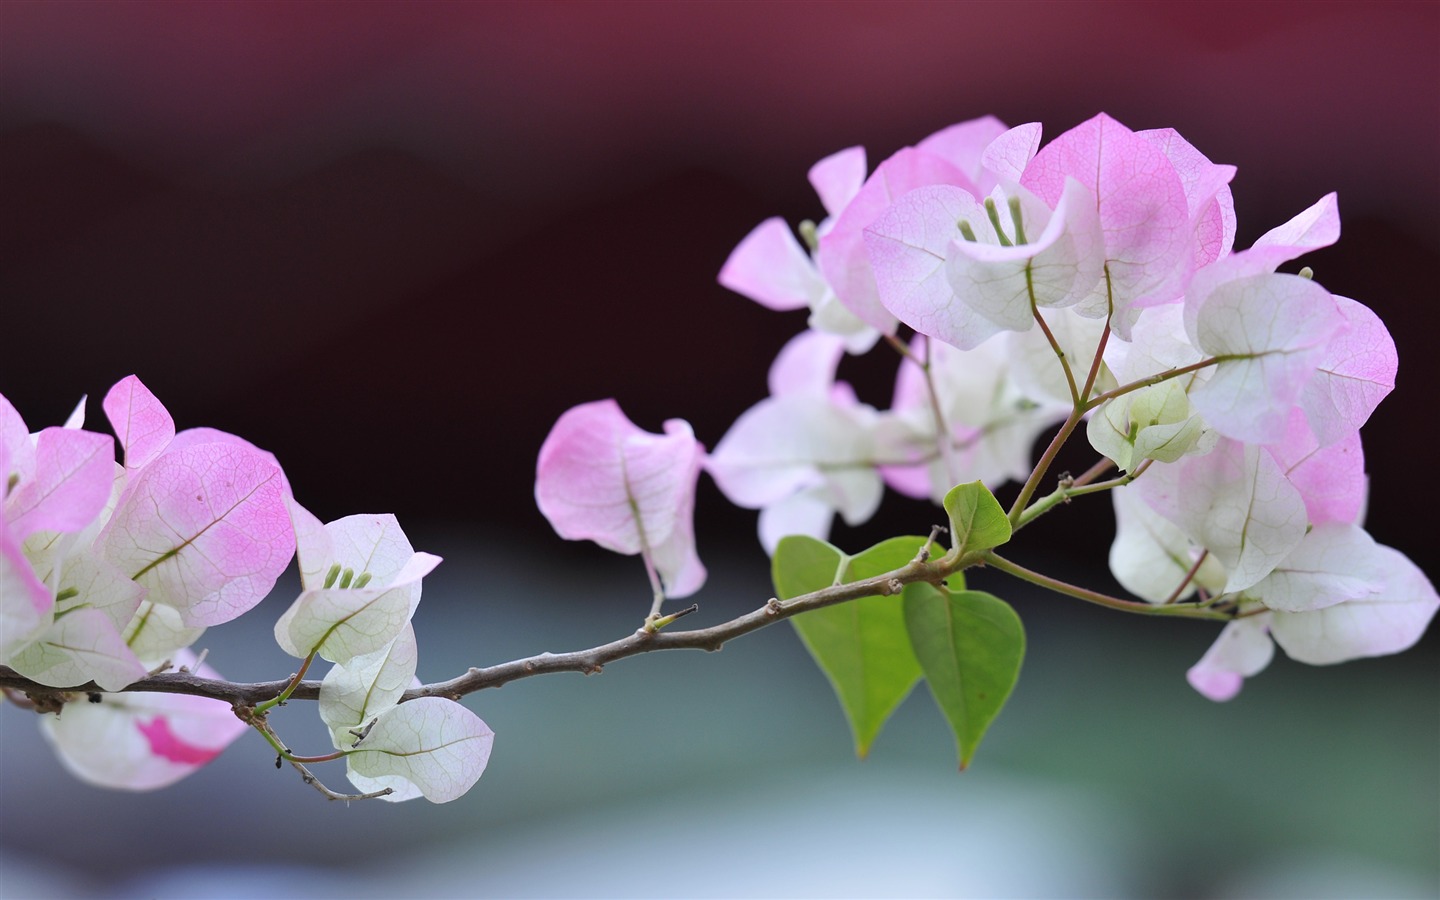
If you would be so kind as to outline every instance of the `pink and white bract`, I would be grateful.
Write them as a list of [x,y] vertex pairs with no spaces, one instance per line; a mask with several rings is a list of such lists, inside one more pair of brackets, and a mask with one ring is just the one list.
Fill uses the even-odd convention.
[[[810,328],[838,335],[856,353],[855,328],[821,312],[836,302],[875,332],[894,336],[898,322],[917,332],[901,366],[892,408],[880,411],[816,393],[810,414],[779,392],[741,417],[706,465],[732,502],[762,509],[762,544],[776,546],[778,508],[788,529],[823,538],[837,509],[852,523],[875,507],[842,504],[838,478],[860,485],[873,468],[897,491],[937,501],[955,483],[1026,478],[1033,439],[1075,409],[1085,411],[1091,445],[1136,483],[1112,490],[1119,525],[1109,562],[1121,583],[1150,602],[1220,602],[1240,614],[1190,676],[1198,691],[1225,700],[1269,661],[1273,638],[1295,659],[1318,664],[1402,650],[1419,639],[1440,603],[1433,586],[1411,561],[1372,540],[1360,526],[1367,490],[1359,429],[1395,383],[1396,348],[1380,319],[1360,302],[1331,294],[1308,275],[1277,273],[1278,266],[1339,239],[1338,203],[1333,193],[1235,253],[1234,166],[1213,163],[1171,128],[1135,132],[1102,113],[1041,146],[1038,123],[1006,129],[991,117],[955,125],[883,161],[865,178],[863,151],[853,148],[822,160],[811,173],[828,215],[811,236],[810,257],[778,219],[767,220],[739,245],[720,274],[721,283],[773,309],[811,308]],[[775,365],[809,358],[815,383],[832,384],[838,355],[796,356],[789,347]],[[821,429],[822,412],[838,424]]]
[[542,446],[537,464],[535,494],[539,508],[560,536],[572,540],[591,540],[608,549],[627,555],[641,554],[651,572],[657,573],[665,597],[687,597],[703,585],[706,573],[695,550],[693,518],[695,491],[704,451],[684,420],[667,420],[664,435],[649,434],[631,423],[614,400],[605,400],[575,406],[559,418]]

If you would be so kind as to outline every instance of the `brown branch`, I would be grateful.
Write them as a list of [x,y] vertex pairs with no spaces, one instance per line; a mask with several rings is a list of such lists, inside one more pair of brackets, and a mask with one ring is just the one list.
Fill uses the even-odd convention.
[[[905,584],[921,581],[936,582],[975,562],[971,559],[926,561],[919,557],[899,569],[865,580],[833,586],[784,601],[772,599],[759,608],[720,625],[695,630],[650,632],[643,628],[624,638],[590,649],[557,654],[548,652],[483,668],[473,668],[458,677],[407,690],[401,702],[429,695],[457,699],[467,694],[536,675],[564,672],[599,673],[605,664],[647,652],[682,649],[719,650],[727,641],[804,612],[872,595],[897,594]],[[252,707],[275,699],[293,683],[290,678],[267,682],[237,683],[201,677],[189,672],[173,672],[149,676],[125,687],[121,692],[171,693],[207,697],[243,707]],[[21,692],[39,705],[38,697],[56,699],[67,693],[105,693],[95,683],[61,688],[39,684],[6,667],[0,666],[0,688]],[[307,680],[294,685],[289,700],[317,700],[322,682]]]

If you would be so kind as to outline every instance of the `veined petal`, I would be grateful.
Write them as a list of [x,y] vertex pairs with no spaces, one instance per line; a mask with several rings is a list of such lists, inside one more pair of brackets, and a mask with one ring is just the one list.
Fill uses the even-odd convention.
[[[704,452],[688,424],[681,420],[666,421],[664,436],[647,433],[632,424],[612,399],[576,406],[560,417],[542,446],[537,464],[536,498],[541,511],[562,538],[592,540],[606,548],[624,554],[646,553],[653,563],[657,549],[666,546],[665,559],[680,567],[661,576],[676,580],[686,571],[685,584],[694,585],[693,546],[686,547],[686,535],[693,535],[694,494]],[[682,535],[672,546],[672,534]]]
[[1223,438],[1209,455],[1188,457],[1171,464],[1155,463],[1137,483],[1142,496],[1157,511],[1179,526],[1186,536],[1215,556],[1228,572],[1224,592],[1245,590],[1269,574],[1303,539],[1307,526],[1304,502],[1271,455],[1264,448]]
[[[1091,295],[1104,270],[1104,246],[1093,199],[1081,184],[1073,178],[1068,180],[1053,214],[1038,202],[1021,202],[1021,210],[1038,211],[1043,218],[1026,216],[1031,235],[1042,222],[1044,228],[1028,243],[1005,246],[977,241],[951,240],[945,267],[951,288],[964,303],[1009,330],[1026,331],[1034,324],[1032,305],[1045,308],[1072,306]],[[1102,319],[1108,310],[1102,305],[1099,311]]]
[[801,490],[823,484],[826,471],[849,467],[871,468],[872,445],[866,426],[849,411],[832,405],[828,398],[811,394],[791,394],[765,399],[745,412],[728,431],[704,464],[729,501],[746,508],[763,508]]
[[[988,115],[948,126],[926,137],[917,144],[916,148],[944,159],[962,172],[982,193],[993,185],[993,179],[989,179],[984,164],[984,155],[988,147],[1007,132],[1007,126],[996,117]],[[992,183],[981,184],[987,180]]]
[[125,642],[110,616],[104,610],[92,608],[74,608],[58,616],[50,627],[36,640],[11,658],[10,665],[19,673],[39,683],[56,687],[74,687],[93,681],[106,691],[117,691],[146,676],[147,670]]
[[1372,538],[1360,527],[1349,524],[1321,524],[1312,528],[1293,551],[1269,574],[1246,592],[1259,598],[1272,610],[1296,613],[1320,609],[1367,596],[1383,589],[1388,580],[1384,568],[1385,558]]
[[1268,273],[1221,284],[1212,291],[1197,314],[1194,337],[1196,345],[1210,355],[1221,359],[1208,380],[1189,394],[1196,409],[1221,434],[1248,442],[1267,443],[1282,440],[1289,412],[1315,371],[1333,337],[1345,324],[1331,295],[1313,281],[1295,276]]
[[1236,172],[1235,166],[1214,164],[1171,127],[1135,132],[1159,147],[1171,163],[1182,184],[1194,232],[1194,240],[1192,265],[1198,269],[1231,252],[1236,228],[1233,198],[1229,185]]
[[75,532],[84,528],[100,513],[109,498],[114,476],[113,457],[113,440],[107,435],[58,427],[43,429],[37,436],[34,446],[34,471],[31,480],[18,483],[5,501],[5,513],[16,536],[20,539],[39,531]]
[[1333,444],[1359,429],[1378,405],[1394,388],[1398,362],[1394,341],[1383,322],[1368,307],[1347,297],[1331,295],[1347,325],[1335,334],[1326,346],[1318,361],[1314,375],[1306,384],[1298,400],[1321,446]]
[[175,607],[188,627],[218,624],[233,619],[256,605],[271,589],[295,550],[294,530],[284,503],[286,492],[279,468],[258,452],[238,445],[210,443],[171,449],[140,471],[127,487],[111,519],[96,541],[97,552],[151,590],[148,600]]
[[418,656],[417,644],[412,626],[408,622],[393,641],[373,653],[355,657],[345,663],[333,666],[322,682],[318,704],[321,717],[330,729],[334,746],[341,749],[348,749],[355,745],[358,736],[351,731],[360,731],[381,713],[395,706],[414,678]]
[[891,313],[917,331],[963,349],[973,348],[1003,329],[1000,324],[983,316],[956,296],[946,272],[950,242],[960,235],[956,222],[965,220],[985,222],[984,210],[967,191],[955,186],[938,185],[918,188],[888,207],[867,227],[864,238],[880,303]]
[[158,398],[133,374],[114,384],[101,404],[124,450],[125,467],[132,470],[141,468],[159,456],[175,437],[176,431],[173,419]]
[[1312,250],[1329,246],[1335,243],[1340,235],[1337,195],[1331,192],[1284,224],[1268,231],[1255,242],[1254,248],[1271,248],[1267,253],[1275,266]]
[[37,576],[21,550],[20,541],[12,534],[0,511],[0,663],[7,664],[10,658],[41,634],[49,626],[54,604],[53,593]]
[[369,778],[399,778],[414,784],[430,802],[441,803],[456,799],[470,789],[487,767],[495,734],[483,721],[457,702],[435,697],[423,697],[392,708],[381,714],[362,743],[345,758],[351,772]]
[[982,166],[998,180],[1005,182],[1018,183],[1026,167],[1036,154],[1042,135],[1042,123],[1032,122],[1012,128],[995,138],[982,154]]
[[8,495],[14,486],[33,479],[35,466],[35,448],[28,429],[22,417],[4,395],[0,393],[0,509],[3,509]]
[[1364,452],[1358,430],[1341,439],[1322,447],[1307,424],[1305,414],[1298,408],[1291,410],[1284,436],[1281,441],[1266,446],[1303,498],[1310,524],[1358,522],[1365,505],[1368,489],[1364,466]]
[[304,591],[276,623],[274,631],[278,645],[293,657],[302,658],[314,651],[331,662],[344,663],[358,656],[375,652],[396,638],[408,623],[419,600],[422,580],[441,560],[438,556],[416,552],[391,581],[373,587],[316,589]]
[[1200,693],[1213,701],[1222,702],[1233,698],[1241,689],[1244,678],[1252,677],[1267,667],[1274,655],[1274,645],[1268,633],[1270,614],[1262,614],[1229,622],[1201,660],[1187,672],[1187,680]]
[[[1022,176],[1021,184],[1043,198],[1052,207],[1058,204],[1068,178],[1077,178],[1094,196],[1105,244],[1105,267],[1109,275],[1108,300],[1113,300],[1115,331],[1128,340],[1131,307],[1144,301],[1165,302],[1180,296],[1192,233],[1184,188],[1172,164],[1161,149],[1103,113],[1061,135],[1039,151]],[[1108,289],[1102,282],[1097,291]]]
[[[1181,584],[1198,557],[1200,550],[1177,525],[1158,514],[1141,496],[1137,490],[1122,488],[1111,491],[1117,522],[1115,537],[1109,553],[1109,565],[1113,575],[1127,591],[1152,603],[1161,603],[1169,598]],[[1224,572],[1216,560],[1207,558],[1195,577],[1176,598],[1185,599],[1194,594],[1198,586],[1224,583]]]
[[1389,547],[1376,545],[1387,580],[1381,589],[1368,595],[1309,612],[1293,613],[1275,612],[1271,633],[1287,654],[1298,661],[1315,665],[1331,664],[1358,658],[1398,653],[1410,647],[1420,639],[1440,605],[1435,589],[1423,572],[1403,554]]
[[896,319],[881,303],[864,242],[864,230],[893,202],[916,188],[932,185],[952,185],[973,190],[973,183],[960,169],[939,156],[914,148],[904,148],[880,165],[836,220],[834,226],[821,238],[817,260],[822,274],[842,303],[869,325],[884,333],[894,333]]

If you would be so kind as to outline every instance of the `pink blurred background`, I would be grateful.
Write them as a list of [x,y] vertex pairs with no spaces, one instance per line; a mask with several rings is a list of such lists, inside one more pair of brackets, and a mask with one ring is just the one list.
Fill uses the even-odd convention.
[[[61,420],[80,392],[99,396],[116,378],[135,371],[189,423],[227,426],[278,452],[308,502],[332,516],[361,504],[466,519],[479,507],[543,533],[528,497],[533,454],[556,414],[576,402],[614,395],[642,425],[682,415],[712,447],[735,416],[762,396],[765,365],[803,318],[768,313],[713,282],[732,245],[768,214],[795,221],[821,213],[803,177],[811,161],[859,142],[875,160],[951,122],[992,112],[1012,124],[1039,119],[1050,137],[1103,109],[1135,128],[1173,125],[1214,160],[1237,164],[1238,247],[1336,189],[1346,230],[1339,246],[1306,259],[1323,285],[1367,302],[1390,324],[1401,350],[1400,386],[1366,431],[1383,538],[1414,554],[1424,548],[1403,522],[1437,491],[1408,471],[1419,437],[1433,437],[1437,368],[1426,365],[1440,243],[1440,10],[1435,3],[517,4],[5,3],[0,61],[0,288],[9,339],[0,363],[6,393],[34,424]],[[849,371],[876,405],[888,402],[890,360]]]

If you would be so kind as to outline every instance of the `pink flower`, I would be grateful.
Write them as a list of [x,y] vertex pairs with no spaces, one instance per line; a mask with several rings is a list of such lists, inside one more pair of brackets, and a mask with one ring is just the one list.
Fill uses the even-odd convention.
[[649,434],[631,423],[614,400],[605,400],[575,406],[559,418],[542,446],[537,465],[535,493],[540,510],[562,538],[594,541],[607,549],[627,555],[641,554],[649,571],[659,576],[659,592],[670,598],[688,597],[703,585],[706,573],[695,551],[693,521],[695,491],[704,451],[688,423],[677,419],[665,422],[665,435]]

